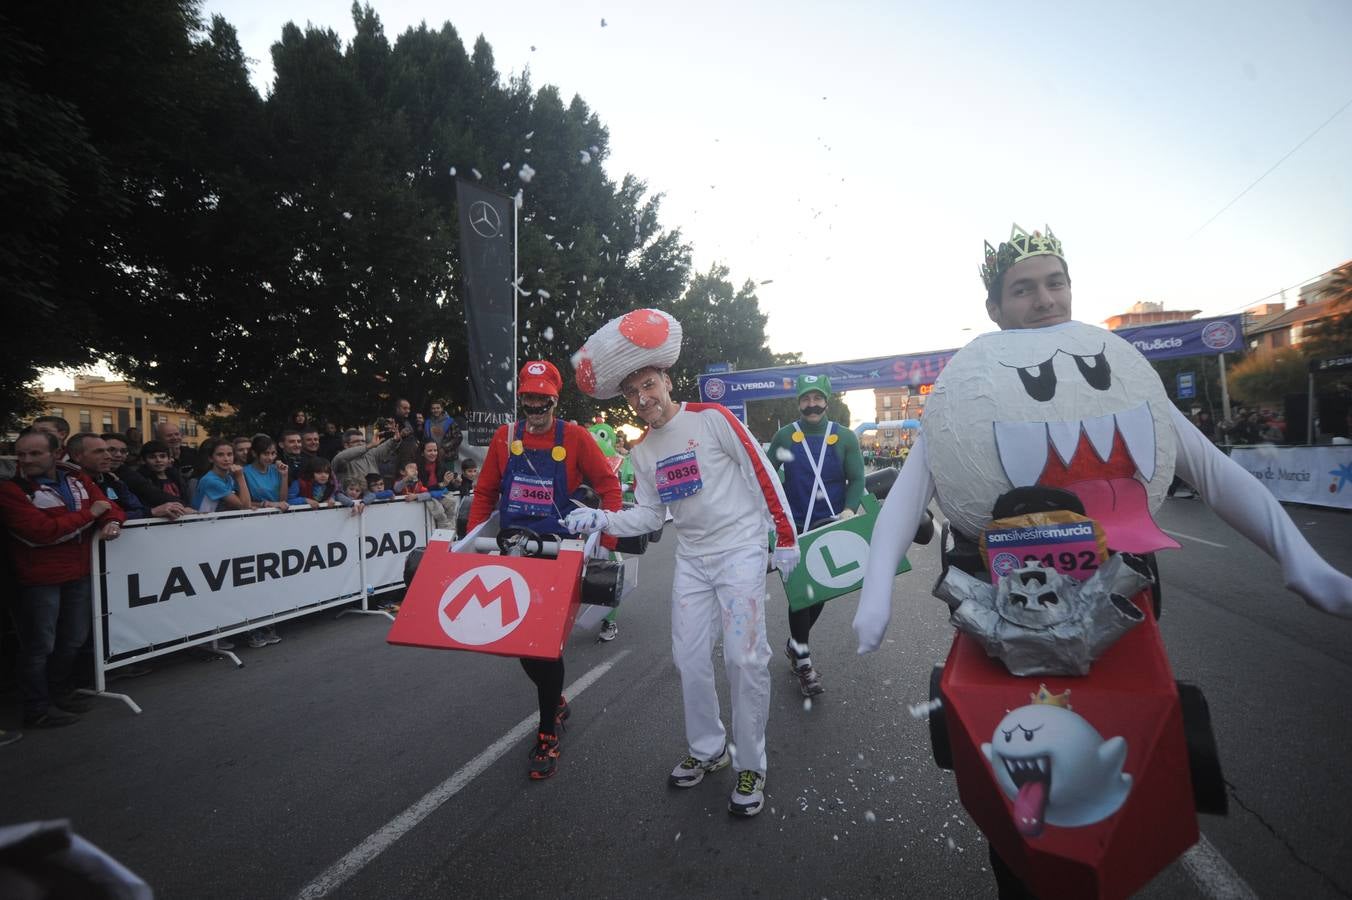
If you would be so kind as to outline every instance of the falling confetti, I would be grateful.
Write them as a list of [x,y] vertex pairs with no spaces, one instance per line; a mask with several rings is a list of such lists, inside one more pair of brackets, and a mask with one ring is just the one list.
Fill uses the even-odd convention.
[[785,447],[781,447],[776,450],[776,460],[782,463],[791,463],[794,459],[794,455],[792,451]]
[[547,341],[553,342],[554,337],[554,332],[552,327],[546,327],[542,333],[542,337]]
[[517,176],[525,183],[530,183],[535,174],[535,169],[528,164],[523,164]]
[[353,217],[351,212],[343,211],[342,215],[345,220],[351,220]]
[[942,706],[942,702],[939,697],[929,701],[913,705],[908,705],[908,710],[911,716],[916,719],[928,719],[932,713],[939,710]]
[[550,299],[550,293],[543,289],[538,289],[537,293],[541,298],[546,300]]
[[583,151],[579,151],[580,163],[586,165],[590,163],[591,159],[591,154],[584,150]]
[[476,179],[477,180],[482,180],[482,175],[477,168],[472,168],[471,172]]
[[604,28],[605,27],[607,27],[607,22],[605,18],[600,19],[600,26]]
[[453,166],[449,168],[449,175],[453,177],[456,176],[457,172],[456,167]]
[[512,167],[510,162],[504,162],[501,168],[504,172]]
[[876,822],[876,814],[871,810],[867,810],[864,814],[864,818],[866,822],[872,823]]
[[811,698],[805,698],[803,702],[803,708],[805,712],[811,712],[813,704]]

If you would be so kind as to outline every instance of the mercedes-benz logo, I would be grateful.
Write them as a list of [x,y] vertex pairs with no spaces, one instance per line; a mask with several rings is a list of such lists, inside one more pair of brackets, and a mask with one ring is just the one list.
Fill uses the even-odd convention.
[[474,201],[469,212],[469,219],[471,226],[476,233],[482,237],[489,238],[498,237],[501,233],[501,220],[496,208],[484,201]]

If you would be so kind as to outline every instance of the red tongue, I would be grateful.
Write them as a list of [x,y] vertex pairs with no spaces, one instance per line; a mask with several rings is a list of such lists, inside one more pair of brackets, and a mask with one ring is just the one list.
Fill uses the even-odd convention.
[[1064,464],[1056,451],[1049,452],[1047,464],[1038,480],[1039,485],[1068,489],[1080,498],[1087,514],[1104,528],[1109,549],[1134,553],[1145,553],[1163,549],[1175,549],[1180,546],[1162,532],[1154,522],[1149,510],[1145,486],[1134,477],[1137,467],[1130,455],[1120,432],[1116,432],[1111,453],[1106,461],[1098,458],[1086,434],[1082,433],[1070,465]]
[[1106,480],[1080,481],[1066,486],[1084,503],[1086,515],[1099,523],[1103,527],[1109,547],[1114,550],[1132,553],[1146,553],[1164,549],[1177,549],[1180,545],[1163,533],[1153,520],[1148,507],[1148,498],[1144,485],[1132,477],[1119,477]]
[[1047,783],[1034,780],[1026,783],[1021,787],[1015,800],[1013,812],[1016,828],[1022,835],[1033,837],[1040,835],[1045,825],[1043,818],[1047,800]]

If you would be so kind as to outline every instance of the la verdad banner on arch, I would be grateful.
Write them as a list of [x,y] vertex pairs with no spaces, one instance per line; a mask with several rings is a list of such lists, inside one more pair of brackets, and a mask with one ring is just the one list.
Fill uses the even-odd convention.
[[[789,366],[705,374],[698,376],[700,400],[725,405],[794,396],[796,379],[803,374],[827,375],[836,392],[931,385],[957,349],[818,364],[797,364]],[[1244,349],[1241,315],[1233,315],[1120,329],[1114,332],[1129,342],[1150,361],[1198,355],[1212,355]]]
[[373,594],[403,586],[403,561],[412,550],[426,546],[430,526],[426,503],[390,502],[369,505],[357,516],[348,508],[296,509],[283,513],[247,512],[185,517],[175,522],[160,519],[127,521],[118,540],[95,544],[96,627],[101,628],[104,667],[115,668],[119,660],[181,649],[219,637],[362,598],[368,586]]

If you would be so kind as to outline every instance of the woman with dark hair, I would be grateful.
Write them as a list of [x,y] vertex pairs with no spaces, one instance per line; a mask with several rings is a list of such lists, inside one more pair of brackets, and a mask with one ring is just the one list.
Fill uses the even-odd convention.
[[201,446],[200,453],[206,467],[199,477],[192,505],[197,512],[208,513],[223,510],[248,509],[252,506],[249,489],[242,467],[235,463],[233,448],[229,441],[221,438],[210,438]]
[[459,503],[458,487],[460,475],[442,459],[439,441],[433,440],[421,441],[421,450],[417,463],[418,479],[434,496],[432,511],[436,526],[440,528],[451,527],[455,521]]
[[310,423],[309,418],[306,412],[302,410],[296,410],[291,415],[286,426],[287,429],[294,429],[301,433]]
[[259,433],[254,436],[251,443],[252,461],[243,469],[252,501],[251,508],[275,508],[284,511],[288,509],[285,499],[288,489],[288,474],[285,467],[276,465],[277,453],[276,445],[268,435]]

